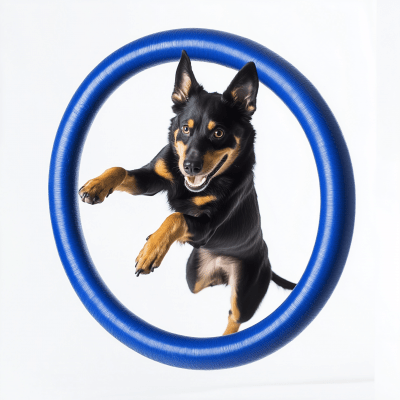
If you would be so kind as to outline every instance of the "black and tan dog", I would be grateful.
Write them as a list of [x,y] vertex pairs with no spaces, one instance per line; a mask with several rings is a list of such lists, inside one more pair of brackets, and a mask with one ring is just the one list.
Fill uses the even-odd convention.
[[174,241],[191,244],[194,248],[187,263],[187,281],[191,292],[196,293],[207,287],[222,284],[229,284],[232,290],[228,324],[224,334],[236,333],[241,325],[253,316],[264,296],[271,280],[283,288],[293,289],[295,285],[276,275],[271,269],[267,247],[262,235],[259,209],[253,179],[253,169],[255,162],[254,144],[255,132],[250,122],[252,116],[256,109],[256,98],[258,90],[258,77],[255,64],[250,62],[241,69],[223,94],[207,92],[196,82],[188,55],[184,51],[177,69],[174,91],[172,95],[173,107],[176,116],[171,120],[169,142],[150,163],[139,169],[128,171],[120,167],[110,168],[98,177],[88,181],[79,191],[82,201],[91,204],[98,204],[115,191],[122,191],[135,195],[153,195],[161,191],[167,191],[169,204],[176,212],[170,215],[156,232],[151,235],[136,259],[136,275],[147,274],[157,269]]

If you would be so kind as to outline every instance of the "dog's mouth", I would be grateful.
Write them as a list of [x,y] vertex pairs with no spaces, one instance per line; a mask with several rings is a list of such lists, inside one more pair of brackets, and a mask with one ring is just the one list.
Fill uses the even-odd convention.
[[226,154],[217,165],[208,175],[194,176],[185,176],[185,185],[188,190],[192,192],[200,192],[204,190],[209,184],[212,178],[220,169],[227,159],[228,157]]

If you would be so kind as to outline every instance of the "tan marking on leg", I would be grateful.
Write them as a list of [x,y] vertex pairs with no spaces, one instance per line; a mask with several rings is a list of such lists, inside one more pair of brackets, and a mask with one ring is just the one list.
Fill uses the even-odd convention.
[[166,179],[172,182],[174,180],[173,176],[169,170],[164,160],[163,159],[159,159],[156,163],[154,169],[156,173],[157,174],[165,179]]
[[83,200],[87,203],[94,204],[103,202],[106,197],[114,191],[124,191],[133,194],[139,194],[140,192],[137,186],[135,178],[133,176],[129,176],[126,170],[120,167],[114,167],[109,169],[108,169],[101,175],[88,181],[79,192],[80,196],[86,194]]
[[214,121],[210,120],[207,127],[208,127],[208,130],[211,130],[215,128],[216,124]]
[[241,324],[238,322],[240,318],[240,314],[239,310],[237,306],[237,300],[236,293],[234,289],[232,289],[231,300],[231,313],[228,318],[228,325],[224,333],[222,334],[225,335],[232,334],[238,332],[239,329]]
[[133,195],[138,195],[144,192],[138,187],[135,176],[127,174],[125,178],[122,183],[115,188],[116,191],[119,191],[126,192]]
[[227,335],[235,333],[237,333],[240,327],[240,324],[236,322],[231,318],[233,316],[229,315],[228,320],[228,324],[226,329],[223,334],[223,335]]
[[226,154],[227,155],[227,159],[219,170],[213,177],[220,175],[230,167],[237,157],[239,153],[240,149],[240,138],[235,136],[236,143],[236,147],[234,149],[230,148],[213,151],[209,151],[204,155],[203,162],[203,170],[201,171],[201,175],[207,175],[213,171],[213,170]]
[[208,285],[205,279],[198,280],[195,284],[193,291],[194,294],[196,294],[198,293],[206,287],[208,286]]
[[231,298],[231,313],[228,318],[228,325],[224,333],[224,335],[235,333],[239,330],[240,324],[238,321],[240,320],[240,313],[237,304],[237,297],[236,293],[238,273],[238,269],[240,266],[240,260],[232,257],[222,256],[218,256],[208,250],[200,248],[199,251],[199,266],[197,271],[198,275],[198,279],[192,292],[197,293],[212,284],[216,285],[226,282],[218,282],[213,279],[214,272],[223,271],[228,278],[228,284],[232,287]]
[[198,206],[201,206],[210,202],[217,200],[217,197],[213,195],[209,195],[207,196],[197,196],[193,198],[192,199],[193,203]]
[[193,128],[194,126],[194,120],[193,119],[189,119],[187,123],[189,127],[189,128]]
[[151,267],[159,267],[162,261],[172,244],[176,241],[183,243],[187,242],[191,237],[184,217],[182,213],[176,212],[167,217],[159,229],[154,233],[150,237],[136,259],[137,264],[136,271],[143,270],[142,274],[149,274]]

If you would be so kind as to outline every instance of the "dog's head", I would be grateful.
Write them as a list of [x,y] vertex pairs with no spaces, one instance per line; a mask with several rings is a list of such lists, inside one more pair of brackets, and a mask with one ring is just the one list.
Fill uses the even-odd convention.
[[256,109],[256,98],[258,90],[258,76],[254,62],[247,63],[237,74],[224,93],[209,93],[196,81],[188,55],[183,50],[176,74],[175,85],[172,97],[174,103],[173,110],[177,115],[172,121],[172,130],[170,139],[175,149],[178,159],[179,168],[184,177],[186,188],[193,192],[199,192],[205,189],[214,178],[228,172],[231,166],[238,162],[240,155],[246,151],[249,143],[253,147],[254,133],[250,120]]

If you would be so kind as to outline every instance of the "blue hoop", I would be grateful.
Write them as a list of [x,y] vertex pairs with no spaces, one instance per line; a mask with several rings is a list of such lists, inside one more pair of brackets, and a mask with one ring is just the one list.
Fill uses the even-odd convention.
[[[51,160],[49,182],[49,199],[52,225],[59,254],[70,281],[84,305],[103,327],[124,344],[143,355],[160,362],[177,367],[195,369],[222,369],[246,364],[271,354],[292,340],[314,319],[331,295],[343,271],[352,239],[355,214],[355,188],[350,156],[339,127],[330,109],[312,84],[290,64],[268,49],[248,39],[218,31],[199,29],[182,29],[157,33],[132,42],[113,53],[97,66],[81,84],[68,106],[58,129]],[[256,64],[260,80],[284,101],[303,127],[312,148],[318,170],[321,195],[321,208],[318,234],[310,261],[298,285],[278,309],[258,324],[236,334],[211,338],[192,338],[169,333],[147,323],[125,308],[112,294],[100,277],[92,261],[83,236],[78,206],[78,173],[81,154],[88,131],[96,114],[109,95],[126,80],[144,69],[160,64],[179,60],[182,48],[187,51],[191,59],[211,62],[238,69],[252,59]]]

